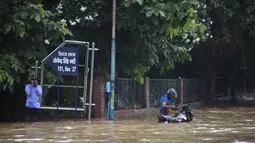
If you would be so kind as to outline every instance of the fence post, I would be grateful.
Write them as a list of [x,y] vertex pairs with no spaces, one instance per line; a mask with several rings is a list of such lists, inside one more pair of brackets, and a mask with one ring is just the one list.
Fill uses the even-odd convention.
[[93,86],[93,103],[95,103],[95,106],[91,109],[93,109],[93,114],[94,118],[101,118],[105,116],[105,109],[106,111],[105,106],[105,81],[104,77],[100,76],[99,77],[95,77],[94,79]]
[[176,85],[177,89],[177,96],[178,94],[177,100],[177,104],[181,105],[182,107],[183,105],[183,78],[182,80],[180,76],[177,80],[176,84],[178,85]]
[[145,77],[144,88],[145,102],[146,108],[150,108],[150,78],[149,77]]
[[206,80],[202,78],[199,78],[198,81],[198,85],[196,90],[198,91],[199,97],[202,101],[205,101],[206,99],[206,94],[207,96],[206,92],[207,94],[206,84]]

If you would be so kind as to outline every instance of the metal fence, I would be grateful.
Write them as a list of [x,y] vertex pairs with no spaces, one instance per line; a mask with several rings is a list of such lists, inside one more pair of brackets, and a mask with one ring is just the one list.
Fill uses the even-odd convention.
[[[115,104],[117,109],[121,109],[140,108],[145,106],[145,97],[144,90],[145,92],[144,86],[131,79],[122,78],[118,78],[116,82],[116,89]],[[173,88],[178,89],[180,85],[177,83],[178,79],[149,79],[149,95],[150,107],[158,107],[160,98],[169,88]],[[183,103],[187,103],[196,101],[201,100],[201,93],[204,97],[204,92],[201,92],[202,88],[206,88],[203,82],[198,79],[183,79]],[[229,78],[216,77],[215,84],[214,93],[216,97],[224,97],[229,95]],[[247,82],[250,86],[245,89],[245,94],[243,90],[244,86],[240,87],[237,84],[237,94],[238,98],[251,98],[255,100],[255,85]]]
[[144,107],[144,98],[143,85],[137,82],[136,80],[124,78],[117,78],[116,89],[115,102],[115,106],[116,110],[121,109],[125,109],[140,108]]
[[196,79],[183,79],[183,102],[186,103],[199,100],[200,98],[199,94],[198,93],[198,80]]
[[[134,80],[125,78],[118,78],[116,82],[116,92],[115,101],[116,109],[122,109],[139,108],[144,107],[145,103],[144,92],[144,86],[138,83]],[[149,90],[150,106],[153,107],[158,107],[159,105],[159,101],[161,96],[166,93],[166,92],[169,88],[173,88],[177,89],[177,79],[150,79],[149,82]],[[184,103],[191,102],[195,100],[199,100],[198,87],[197,85],[198,83],[197,79],[184,79],[183,82],[183,97]],[[173,99],[175,103],[177,99]]]
[[174,79],[150,79],[149,83],[150,85],[150,105],[151,107],[155,107],[159,106],[159,100],[162,95],[166,93],[166,91],[170,88],[176,88],[176,81],[178,80]]
[[221,77],[217,77],[215,81],[215,97],[220,97],[229,95],[228,94],[228,79]]
[[[245,78],[243,77],[237,77],[234,82],[235,87],[234,91],[235,91],[236,98],[239,100],[254,100],[255,102],[255,85],[254,78],[243,79]],[[226,99],[230,100],[231,98],[231,87],[230,83],[231,79],[229,78],[222,78],[218,77],[217,79],[216,77],[215,90],[216,94],[216,98],[218,98],[218,100],[226,100]]]

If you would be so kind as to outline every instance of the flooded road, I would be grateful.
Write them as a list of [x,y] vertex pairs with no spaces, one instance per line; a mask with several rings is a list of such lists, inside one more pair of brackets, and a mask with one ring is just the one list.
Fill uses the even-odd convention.
[[195,110],[195,121],[190,123],[172,124],[157,124],[155,117],[156,111],[147,116],[143,119],[139,118],[139,119],[136,118],[132,120],[106,121],[94,121],[90,123],[86,121],[76,121],[48,122],[26,123],[4,124],[0,124],[0,142],[6,143],[11,142],[45,143],[56,142],[60,142],[105,143],[135,143],[144,142],[167,143],[204,143],[202,142],[211,143],[255,143],[255,108],[227,108],[221,109],[213,108],[200,110]]

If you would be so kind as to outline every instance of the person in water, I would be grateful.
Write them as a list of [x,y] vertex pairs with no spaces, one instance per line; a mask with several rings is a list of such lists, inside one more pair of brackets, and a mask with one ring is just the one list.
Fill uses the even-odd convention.
[[170,120],[174,118],[175,112],[173,111],[176,107],[174,105],[172,101],[173,96],[174,97],[176,98],[177,96],[177,92],[174,90],[176,89],[170,88],[165,95],[163,95],[160,99],[160,116],[164,116],[168,118]]
[[31,116],[33,120],[37,120],[37,111],[39,107],[40,109],[40,102],[39,100],[41,95],[42,97],[42,90],[41,86],[37,84],[37,79],[34,77],[31,78],[31,83],[26,85],[25,88],[26,96],[27,94],[25,106],[26,108],[26,118],[31,118]]

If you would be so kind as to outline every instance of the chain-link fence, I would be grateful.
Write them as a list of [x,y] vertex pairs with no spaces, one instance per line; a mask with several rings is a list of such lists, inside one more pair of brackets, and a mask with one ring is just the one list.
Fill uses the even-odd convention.
[[143,85],[137,82],[136,80],[124,78],[117,78],[116,85],[115,105],[116,110],[121,109],[125,109],[140,108],[144,107],[144,98]]

